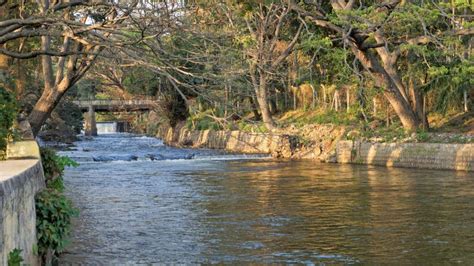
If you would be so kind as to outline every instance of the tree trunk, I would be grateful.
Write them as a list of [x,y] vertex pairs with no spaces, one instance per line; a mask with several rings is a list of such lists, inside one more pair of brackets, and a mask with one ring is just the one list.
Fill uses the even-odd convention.
[[224,117],[227,118],[228,109],[228,105],[229,95],[227,81],[224,87],[225,98],[224,105]]
[[6,70],[4,71],[8,70],[10,62],[9,64],[9,62],[10,58],[7,56],[3,54],[0,54],[0,70]]
[[350,111],[350,92],[349,88],[346,88],[346,110],[348,114]]
[[293,110],[296,110],[297,109],[297,105],[296,92],[291,93],[293,94]]
[[469,111],[468,104],[468,96],[467,91],[465,88],[463,92],[464,108],[464,112],[468,112]]
[[51,113],[59,102],[64,93],[65,92],[61,92],[54,87],[44,91],[31,112],[28,119],[31,125],[32,131],[35,136],[40,132],[42,126],[50,115]]
[[410,76],[408,88],[409,88],[409,93],[411,101],[411,106],[416,115],[418,120],[422,122],[422,126],[424,130],[428,130],[429,126],[428,121],[423,109],[423,98],[421,92],[415,89],[415,84],[412,78]]
[[326,87],[325,85],[321,85],[321,86],[323,89],[323,108],[326,109],[327,105],[327,96]]
[[20,100],[25,92],[26,87],[26,83],[27,75],[26,77],[25,67],[22,62],[21,60],[16,60],[16,81],[15,79],[16,94],[17,100]]
[[[9,69],[11,58],[3,54],[0,54],[0,87],[4,87],[7,91],[13,92],[9,79],[10,76]],[[5,45],[1,46],[5,48]]]
[[269,101],[269,109],[271,114],[276,114],[278,112],[277,105],[276,101],[274,99],[270,98]]
[[267,129],[272,130],[275,126],[275,122],[274,122],[268,107],[268,99],[266,91],[266,85],[267,81],[265,75],[262,73],[260,73],[259,82],[258,86],[256,87],[255,88],[257,99],[257,100],[260,110],[262,114],[262,119]]
[[[374,80],[378,87],[384,87],[384,95],[390,103],[405,129],[410,132],[416,131],[421,126],[421,121],[417,119],[417,117],[410,105],[404,92],[404,89],[396,72],[390,64],[393,60],[386,58],[387,55],[380,52],[380,50],[377,50],[382,57],[384,64],[382,65],[375,55],[372,54],[368,51],[364,51],[360,50],[351,43],[351,49],[356,57],[366,70],[373,74]],[[388,66],[389,70],[384,69]]]
[[257,104],[256,105],[255,100],[253,96],[250,96],[249,99],[250,104],[252,109],[252,111],[254,114],[255,120],[261,120],[261,116],[259,112],[257,111],[259,110]]
[[334,100],[333,98],[334,104],[334,108],[336,112],[338,112],[340,103],[339,102],[339,91],[336,89],[334,93]]
[[398,116],[401,122],[405,129],[409,132],[413,132],[418,129],[420,125],[420,121],[417,120],[415,115],[411,109],[411,106],[397,95],[390,91],[386,90],[384,93],[385,97],[386,97]]

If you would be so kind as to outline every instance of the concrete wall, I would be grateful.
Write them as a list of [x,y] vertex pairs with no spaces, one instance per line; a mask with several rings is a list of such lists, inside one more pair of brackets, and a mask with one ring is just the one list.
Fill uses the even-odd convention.
[[336,153],[337,162],[342,163],[346,163],[369,164],[396,167],[412,167],[417,168],[440,169],[474,171],[474,144],[454,144],[432,143],[371,143],[356,141],[341,141],[337,144]]
[[[1,265],[7,265],[8,254],[15,248],[22,249],[22,255],[24,259],[24,263],[30,265],[39,265],[39,260],[34,254],[34,247],[37,243],[36,234],[36,223],[35,196],[45,185],[42,166],[39,157],[39,151],[36,142],[32,141],[9,144],[8,154],[10,160],[0,161],[0,255]],[[10,158],[18,158],[12,161]],[[23,157],[28,159],[18,159]]]

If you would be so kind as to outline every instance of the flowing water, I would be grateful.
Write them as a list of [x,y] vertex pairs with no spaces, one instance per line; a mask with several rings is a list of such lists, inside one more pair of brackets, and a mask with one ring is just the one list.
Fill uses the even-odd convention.
[[474,264],[474,175],[465,172],[400,169],[351,165],[321,164],[310,161],[275,160],[258,156],[233,155],[211,150],[176,149],[164,146],[160,140],[138,136],[117,134],[99,137],[77,143],[77,151],[62,152],[81,162],[79,167],[66,169],[65,180],[68,192],[81,214],[75,221],[71,243],[61,258],[61,264],[121,265],[126,264],[180,263],[294,263],[313,264],[324,263],[349,264],[353,263],[430,264],[451,263]]
[[117,132],[117,122],[97,122],[96,125],[98,134],[109,134]]

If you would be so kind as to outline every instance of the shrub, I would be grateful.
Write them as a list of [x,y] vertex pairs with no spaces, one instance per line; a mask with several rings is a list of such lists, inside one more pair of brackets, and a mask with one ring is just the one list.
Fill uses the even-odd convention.
[[58,156],[55,151],[49,148],[40,148],[47,188],[36,196],[36,222],[38,245],[38,254],[42,257],[44,262],[52,258],[47,258],[48,254],[55,256],[62,252],[67,242],[70,231],[72,218],[79,213],[73,206],[72,202],[63,194],[64,187],[62,175],[66,166],[77,166],[78,164],[67,156]]
[[41,155],[43,168],[47,187],[56,189],[60,191],[63,191],[62,176],[63,172],[66,166],[72,166],[74,167],[79,165],[75,161],[66,156],[58,156],[56,151],[52,150],[54,149],[41,147],[40,151]]
[[5,153],[7,146],[8,139],[12,136],[12,128],[14,121],[16,117],[17,108],[15,98],[8,92],[4,88],[0,87],[0,160],[5,159],[6,155]]
[[79,212],[73,207],[72,202],[68,199],[59,191],[53,188],[48,188],[37,195],[36,202],[36,207],[37,223],[36,223],[38,243],[38,253],[43,257],[51,250],[53,255],[56,255],[63,251],[67,241],[70,231],[72,218]]

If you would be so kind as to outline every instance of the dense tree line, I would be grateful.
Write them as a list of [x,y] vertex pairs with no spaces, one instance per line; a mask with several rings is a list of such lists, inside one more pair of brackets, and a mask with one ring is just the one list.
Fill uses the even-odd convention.
[[183,120],[190,113],[203,113],[220,123],[239,118],[259,120],[270,130],[278,126],[274,119],[275,115],[296,108],[354,112],[367,123],[381,113],[394,113],[407,132],[430,128],[427,116],[430,112],[468,111],[471,106],[473,66],[473,6],[470,0],[419,1],[395,0],[380,1],[360,0],[303,1],[291,0],[240,0],[136,1],[42,1],[36,2],[7,0],[0,3],[0,79],[3,86],[15,93],[20,100],[33,102],[28,114],[35,135],[67,91],[78,90],[83,94],[91,85],[115,97],[134,97],[138,94],[155,96],[160,95],[167,99],[172,120]]

